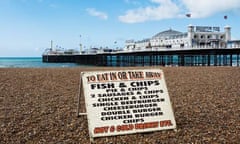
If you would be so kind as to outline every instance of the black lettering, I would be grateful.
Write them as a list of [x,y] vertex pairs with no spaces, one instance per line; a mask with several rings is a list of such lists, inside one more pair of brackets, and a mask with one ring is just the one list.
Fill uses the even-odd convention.
[[144,119],[140,118],[142,119],[131,119],[123,120],[123,123],[127,124],[130,123],[143,123],[144,121]]
[[143,86],[141,87],[146,86],[155,86],[160,85],[159,81],[157,80],[153,80],[155,81],[142,81],[132,82],[129,84],[133,87],[140,87]]
[[119,83],[119,86],[120,88],[127,87],[125,83]]
[[115,87],[114,83],[108,83],[106,84],[104,83],[100,84],[91,84],[91,89],[104,89],[109,88],[107,89],[115,88]]

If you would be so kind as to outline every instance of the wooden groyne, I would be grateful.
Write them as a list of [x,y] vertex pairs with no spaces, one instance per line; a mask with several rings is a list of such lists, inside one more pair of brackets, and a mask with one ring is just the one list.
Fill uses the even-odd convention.
[[158,66],[156,65],[163,66],[240,66],[240,48],[234,48],[230,49],[200,49],[180,50],[158,51],[144,51],[122,52],[108,53],[90,54],[68,55],[43,55],[43,62],[64,62],[77,63],[85,65],[106,66]]

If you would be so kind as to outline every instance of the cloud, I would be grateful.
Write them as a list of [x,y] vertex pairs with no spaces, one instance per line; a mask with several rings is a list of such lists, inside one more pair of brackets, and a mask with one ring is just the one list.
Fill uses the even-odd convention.
[[229,11],[230,10],[239,9],[240,7],[240,0],[199,0],[197,3],[196,0],[182,0],[183,6],[184,4],[186,8],[189,12],[193,18],[202,18],[210,16],[219,12]]
[[175,3],[174,3],[170,0],[151,0],[152,3],[156,3],[159,5],[157,6],[149,6],[144,8],[140,8],[131,10],[128,10],[125,15],[119,16],[119,20],[122,22],[129,23],[133,23],[142,22],[150,20],[158,20],[170,18],[176,17],[177,14],[178,16],[179,10],[179,9]]
[[[198,0],[200,1],[192,0],[150,0],[148,1],[152,3],[152,6],[140,7],[135,9],[131,9],[127,11],[124,15],[119,16],[118,18],[121,22],[128,23],[136,23],[154,20],[158,20],[176,18],[186,18],[185,14],[190,13],[192,18],[203,18],[211,16],[217,13],[238,10],[240,9],[240,0]],[[130,2],[130,0],[125,0],[125,2]]]
[[101,19],[105,19],[104,20],[108,19],[108,15],[106,13],[98,11],[93,8],[89,8],[85,10],[89,13],[89,15],[97,17]]

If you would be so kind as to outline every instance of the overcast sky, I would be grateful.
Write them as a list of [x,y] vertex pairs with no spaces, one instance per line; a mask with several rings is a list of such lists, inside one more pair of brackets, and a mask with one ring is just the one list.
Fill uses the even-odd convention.
[[[151,37],[157,33],[171,28],[178,31],[186,32],[189,24],[201,26],[220,26],[222,32],[224,26],[228,25],[232,27],[232,39],[240,39],[240,0],[0,0],[0,17],[1,21],[0,26],[0,57],[17,56],[41,56],[45,48],[50,47],[50,41],[53,40],[55,46],[67,49],[79,49],[79,43],[82,43],[85,48],[94,47],[124,47],[125,40],[131,39],[140,40]],[[191,14],[191,17],[186,17],[186,14]],[[227,19],[223,19],[226,14]]]

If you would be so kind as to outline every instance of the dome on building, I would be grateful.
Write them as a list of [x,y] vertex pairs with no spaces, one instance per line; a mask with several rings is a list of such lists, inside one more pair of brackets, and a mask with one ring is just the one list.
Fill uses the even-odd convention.
[[162,37],[173,37],[174,36],[183,34],[184,33],[174,30],[170,29],[165,31],[160,32],[153,36],[153,38]]

